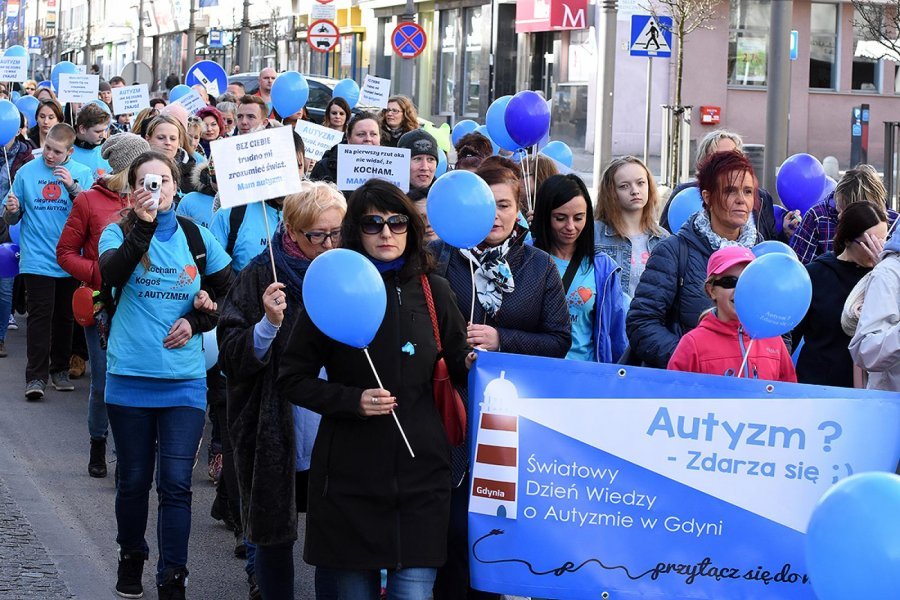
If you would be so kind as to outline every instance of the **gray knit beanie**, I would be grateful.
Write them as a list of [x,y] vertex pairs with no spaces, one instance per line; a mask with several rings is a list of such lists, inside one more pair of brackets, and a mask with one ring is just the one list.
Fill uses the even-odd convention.
[[439,149],[435,138],[420,128],[406,133],[398,140],[397,147],[410,149],[411,153],[411,158],[420,155],[431,155],[435,160],[439,160],[438,153]]
[[112,169],[112,173],[118,173],[128,169],[133,161],[142,154],[151,150],[149,143],[144,139],[137,135],[130,133],[119,133],[109,137],[103,144],[101,150],[101,154],[102,158],[109,162]]

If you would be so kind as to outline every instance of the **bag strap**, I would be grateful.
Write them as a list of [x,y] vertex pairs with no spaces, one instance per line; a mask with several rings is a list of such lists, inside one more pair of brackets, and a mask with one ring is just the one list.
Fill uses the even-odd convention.
[[232,208],[229,217],[229,233],[225,250],[228,255],[231,256],[234,250],[236,243],[238,234],[240,227],[243,222],[247,209],[247,205],[241,205]]
[[198,272],[201,277],[205,274],[207,253],[205,243],[199,228],[191,219],[177,215],[178,222],[182,228],[187,239],[189,250],[198,269]]
[[442,348],[435,306],[430,285],[426,274],[421,274],[421,282],[426,301],[437,346],[438,353],[442,353]]
[[568,295],[571,286],[578,269],[580,261],[575,261],[573,256],[573,260],[570,260],[562,279],[565,295]]

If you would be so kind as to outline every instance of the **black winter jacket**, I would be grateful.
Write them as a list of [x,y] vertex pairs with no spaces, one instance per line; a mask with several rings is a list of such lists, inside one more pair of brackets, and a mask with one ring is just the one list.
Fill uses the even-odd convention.
[[[386,316],[368,350],[385,388],[398,399],[396,413],[416,456],[410,457],[392,416],[364,418],[358,413],[363,390],[379,387],[362,350],[333,341],[320,331],[303,311],[294,327],[279,368],[278,388],[283,398],[323,415],[312,454],[304,558],[306,562],[318,566],[349,569],[397,569],[405,567],[439,567],[445,562],[450,504],[450,447],[434,404],[431,378],[438,353],[419,276],[408,267],[399,275],[393,271],[384,274],[387,297]],[[454,383],[466,384],[466,325],[446,281],[432,274],[429,278],[436,307],[445,356]],[[416,350],[411,354],[400,351],[409,341]],[[322,365],[327,370],[328,382],[318,378]]]
[[338,144],[325,152],[320,160],[316,163],[311,172],[309,178],[313,181],[325,181],[333,183],[337,183],[337,158]]

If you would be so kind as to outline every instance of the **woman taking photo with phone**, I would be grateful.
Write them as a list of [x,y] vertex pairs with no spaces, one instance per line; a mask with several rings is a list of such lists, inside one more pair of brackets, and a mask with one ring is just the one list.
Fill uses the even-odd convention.
[[116,592],[124,597],[139,598],[142,593],[141,574],[150,549],[144,539],[148,515],[148,499],[156,468],[156,486],[159,499],[157,537],[159,553],[156,578],[160,599],[183,599],[191,518],[191,474],[205,419],[206,373],[200,334],[215,327],[215,317],[196,301],[202,283],[216,297],[224,297],[232,280],[229,258],[209,231],[186,220],[176,220],[173,202],[180,176],[178,166],[168,157],[152,150],[137,157],[128,169],[133,205],[121,222],[108,225],[99,241],[101,275],[105,284],[116,289],[115,313],[111,320],[107,350],[106,402],[109,421],[116,443],[119,473],[115,506],[119,563]]

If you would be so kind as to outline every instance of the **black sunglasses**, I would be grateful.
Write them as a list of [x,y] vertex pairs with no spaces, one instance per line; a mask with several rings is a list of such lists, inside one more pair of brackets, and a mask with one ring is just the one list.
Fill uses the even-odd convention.
[[327,233],[321,231],[303,232],[303,235],[313,244],[324,244],[326,239],[330,239],[335,246],[341,239],[341,229],[337,229]]
[[725,289],[734,289],[738,282],[738,277],[734,276],[725,276],[714,280],[711,283],[712,286],[716,286]]
[[401,234],[406,233],[408,226],[409,218],[405,215],[395,215],[391,216],[386,219],[380,216],[375,215],[363,216],[360,223],[362,233],[369,235],[376,235],[381,233],[386,224],[393,234]]

